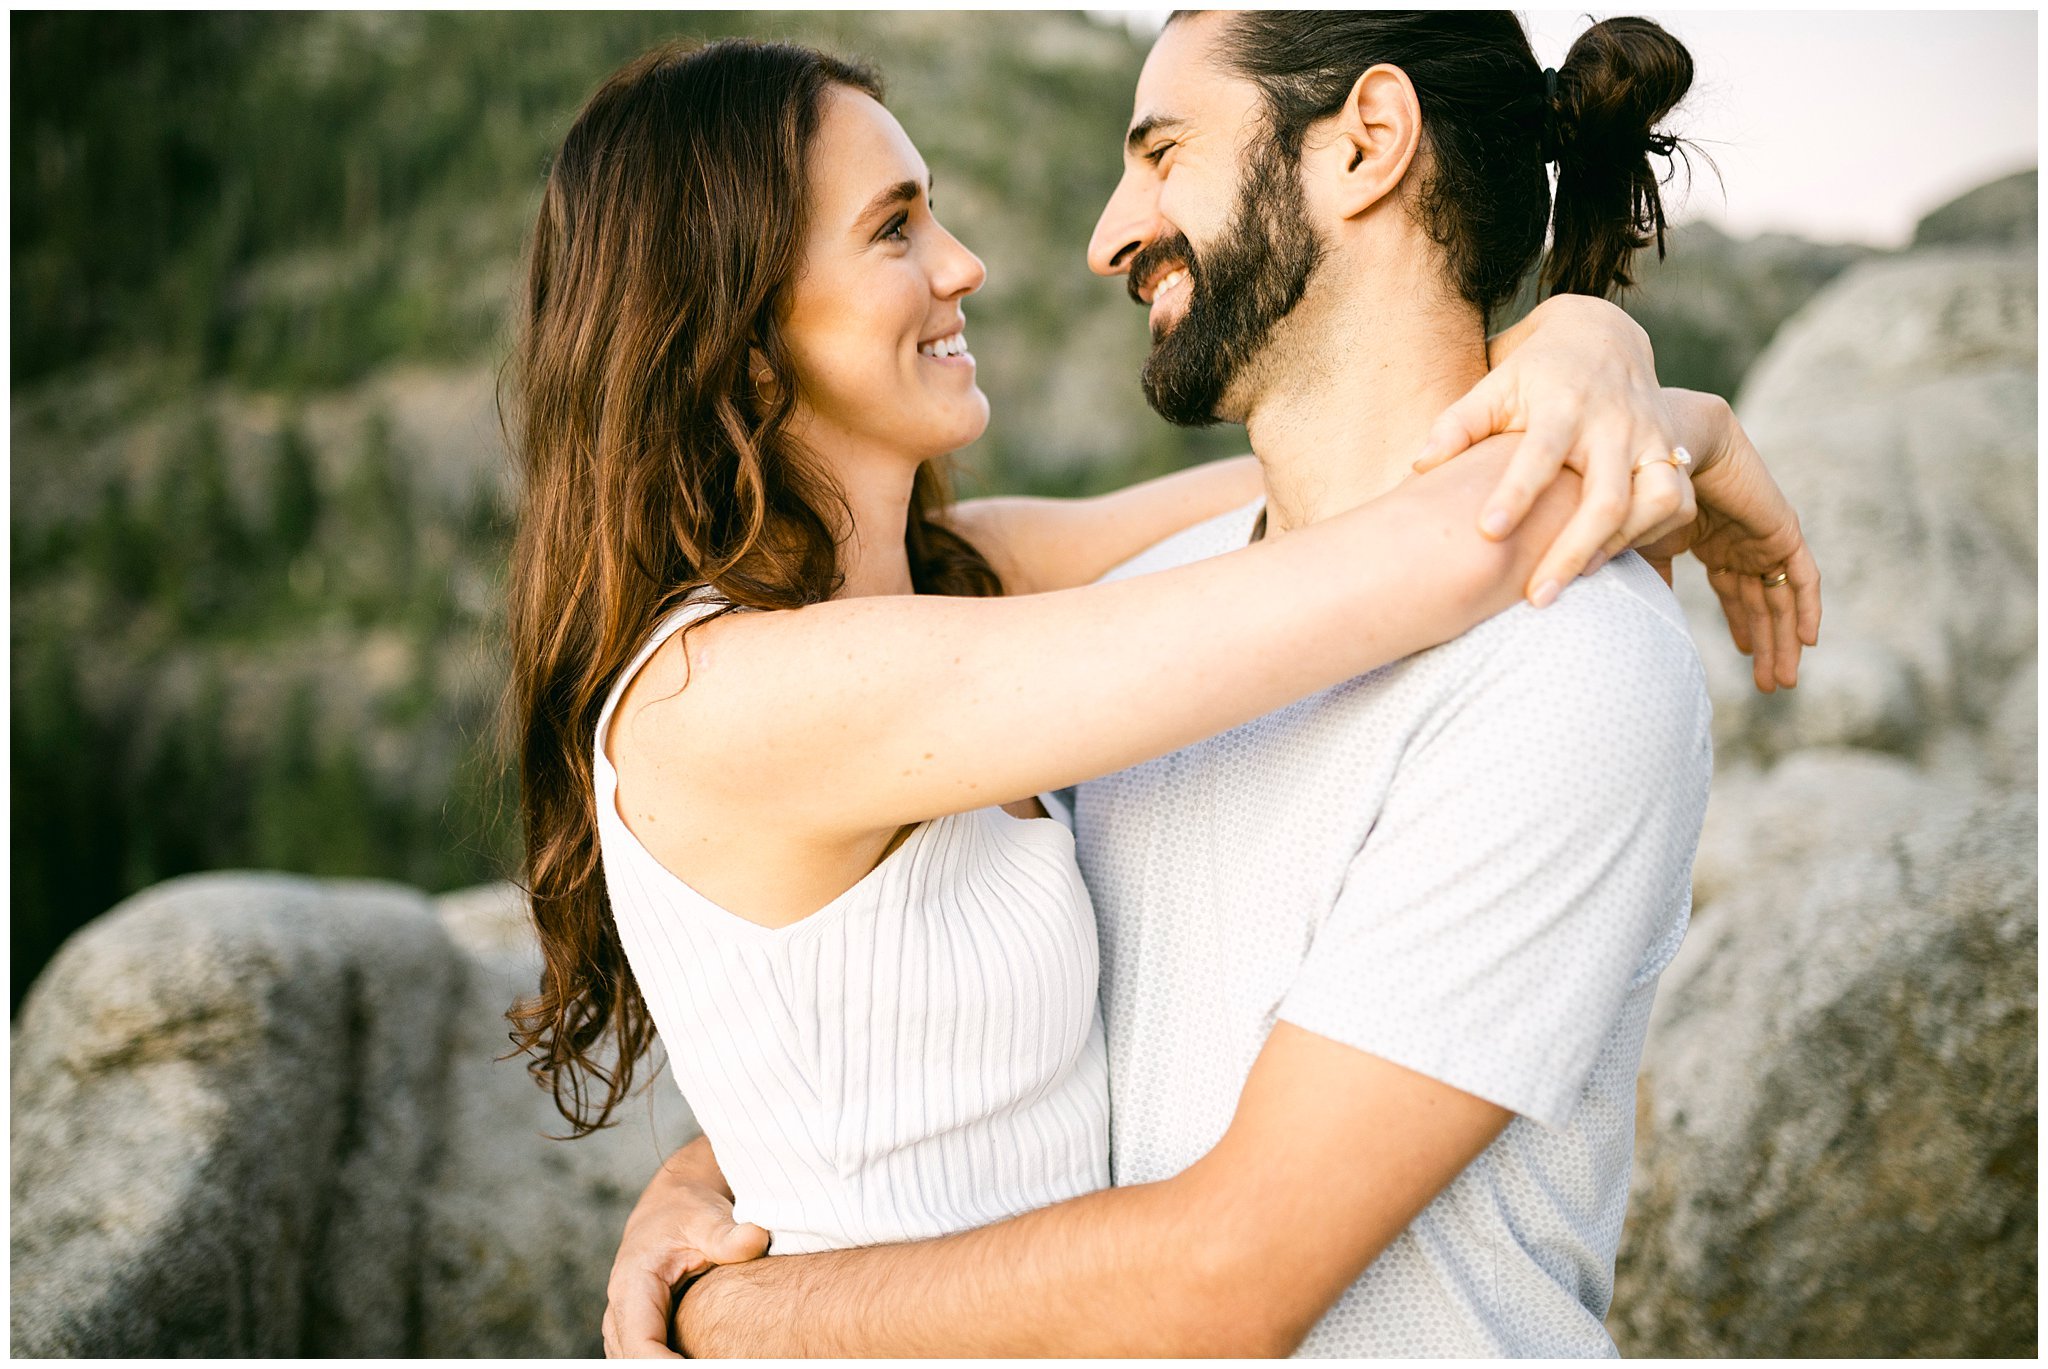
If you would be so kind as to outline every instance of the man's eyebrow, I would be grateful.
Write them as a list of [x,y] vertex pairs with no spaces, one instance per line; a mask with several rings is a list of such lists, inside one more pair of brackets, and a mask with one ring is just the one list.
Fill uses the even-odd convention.
[[906,179],[878,193],[862,211],[855,221],[857,227],[869,221],[886,209],[903,202],[916,200],[921,192],[927,189],[914,180]]
[[1134,124],[1127,133],[1126,150],[1135,155],[1155,132],[1177,130],[1185,126],[1185,120],[1171,115],[1151,115]]

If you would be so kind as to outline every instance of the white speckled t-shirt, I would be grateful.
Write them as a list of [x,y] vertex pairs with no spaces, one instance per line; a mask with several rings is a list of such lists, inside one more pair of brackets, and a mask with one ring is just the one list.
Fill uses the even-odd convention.
[[[1627,553],[1540,611],[1521,604],[1460,637],[1170,755],[1078,787],[1078,856],[1097,910],[1110,1067],[1112,1173],[1120,1185],[1176,1175],[1212,1147],[1228,1126],[1246,1076],[1277,1018],[1416,1070],[1518,1113],[1501,1136],[1394,1241],[1310,1332],[1299,1353],[1344,1356],[1613,1356],[1604,1327],[1634,1148],[1634,1083],[1657,977],[1681,943],[1711,766],[1709,706],[1699,660],[1674,597],[1644,560]],[[1260,503],[1178,534],[1111,573],[1111,579],[1168,569],[1245,545]]]

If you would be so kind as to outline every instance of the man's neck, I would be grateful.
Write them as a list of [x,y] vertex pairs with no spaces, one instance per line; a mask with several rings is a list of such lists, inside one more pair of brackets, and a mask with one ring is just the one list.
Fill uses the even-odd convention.
[[1246,418],[1247,433],[1264,472],[1267,500],[1264,528],[1268,536],[1325,519],[1378,497],[1408,478],[1432,421],[1482,378],[1487,370],[1485,340],[1465,313],[1429,315],[1412,307],[1404,311],[1360,309],[1344,320],[1305,329],[1263,367]]

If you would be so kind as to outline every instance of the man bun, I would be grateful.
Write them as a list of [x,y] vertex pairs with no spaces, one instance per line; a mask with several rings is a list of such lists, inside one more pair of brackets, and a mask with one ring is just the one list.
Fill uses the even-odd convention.
[[1666,222],[1650,154],[1671,157],[1680,140],[1657,127],[1689,90],[1695,69],[1688,50],[1661,26],[1645,18],[1619,17],[1593,24],[1573,44],[1562,67],[1546,77],[1547,123],[1546,152],[1554,154],[1558,167],[1550,250],[1542,271],[1544,294],[1574,293],[1604,296],[1634,284],[1628,270],[1633,253],[1654,242],[1662,260]]

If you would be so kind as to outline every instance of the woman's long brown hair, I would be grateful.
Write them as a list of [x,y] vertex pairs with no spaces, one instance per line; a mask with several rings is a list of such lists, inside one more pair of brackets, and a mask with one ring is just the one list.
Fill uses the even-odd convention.
[[[597,841],[593,759],[596,720],[613,682],[663,614],[706,585],[735,606],[784,610],[828,600],[842,583],[834,529],[848,526],[845,501],[825,470],[788,435],[798,383],[778,327],[778,305],[801,260],[808,197],[804,162],[834,84],[882,96],[873,71],[799,46],[727,40],[700,47],[668,46],[634,59],[605,82],[575,120],[551,166],[532,239],[507,418],[523,482],[510,576],[508,725],[520,768],[526,887],[544,961],[537,993],[511,1008],[512,1041],[579,1137],[608,1125],[655,1030],[609,912]],[[970,595],[1001,593],[988,561],[938,519],[948,500],[943,470],[927,462],[916,474],[905,543],[917,592]]]

